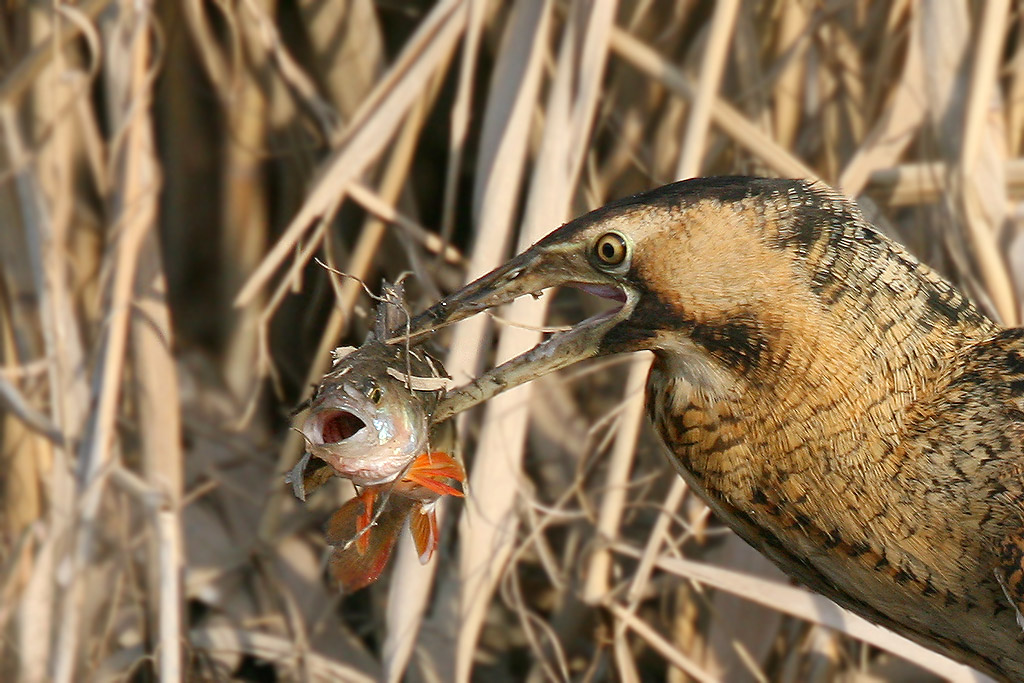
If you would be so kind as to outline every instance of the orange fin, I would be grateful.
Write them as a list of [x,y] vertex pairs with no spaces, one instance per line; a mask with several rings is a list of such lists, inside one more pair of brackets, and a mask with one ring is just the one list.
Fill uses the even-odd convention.
[[466,475],[462,465],[449,454],[440,452],[422,454],[416,458],[403,479],[424,487],[440,495],[464,496],[463,490],[448,483],[448,479],[462,485],[465,481]]
[[374,516],[374,503],[376,499],[376,490],[367,486],[358,494],[357,499],[363,503],[363,509],[356,521],[356,530],[358,535],[356,539],[356,547],[361,554],[368,550],[370,539],[370,533],[368,533],[368,529],[373,522]]
[[358,522],[364,511],[364,503],[358,496],[347,501],[336,511],[332,514],[325,527],[325,537],[328,544],[333,545],[343,545],[354,538],[359,529]]
[[437,548],[439,539],[438,523],[434,504],[417,506],[409,517],[409,528],[414,541],[421,564],[426,564],[430,559]]
[[354,540],[357,548],[360,553],[366,552],[369,545],[369,532],[374,516],[374,504],[376,497],[376,489],[364,488],[357,496],[349,500],[338,510],[332,516],[328,522],[325,533],[327,542],[332,545],[346,545]]
[[327,524],[326,535],[328,543],[334,546],[329,562],[330,571],[346,593],[354,592],[371,584],[379,578],[390,557],[406,516],[410,511],[409,507],[395,509],[391,506],[383,510],[374,524],[360,527],[367,515],[366,509],[372,510],[372,506],[366,506],[362,498],[358,497],[350,500],[332,515]]

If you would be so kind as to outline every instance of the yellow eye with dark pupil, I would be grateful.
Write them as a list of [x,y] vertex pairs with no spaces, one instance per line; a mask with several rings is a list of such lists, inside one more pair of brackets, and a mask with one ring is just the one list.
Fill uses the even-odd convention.
[[368,394],[368,398],[375,404],[378,404],[382,399],[383,395],[383,391],[378,387],[373,387]]
[[595,244],[595,250],[597,258],[602,264],[612,266],[621,264],[624,261],[627,254],[627,246],[624,238],[619,234],[610,232],[603,235],[599,238]]

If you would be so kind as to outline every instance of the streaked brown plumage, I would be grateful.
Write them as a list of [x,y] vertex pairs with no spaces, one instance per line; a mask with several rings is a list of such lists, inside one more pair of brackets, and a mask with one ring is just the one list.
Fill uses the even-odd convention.
[[678,183],[613,203],[572,221],[502,267],[435,305],[412,323],[414,336],[547,287],[572,284],[625,301],[614,313],[579,324],[451,394],[440,410],[449,415],[534,377],[592,356],[643,349],[655,352],[647,393],[648,412],[681,475],[737,533],[798,580],[858,613],[995,676],[1024,680],[1024,636],[1015,611],[1024,599],[1021,534],[1024,523],[1024,330],[1001,330],[942,278],[866,223],[854,205],[825,188],[800,181],[712,177]]

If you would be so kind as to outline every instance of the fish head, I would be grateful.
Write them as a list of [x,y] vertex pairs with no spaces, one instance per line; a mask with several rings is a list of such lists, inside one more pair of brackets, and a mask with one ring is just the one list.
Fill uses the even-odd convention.
[[401,367],[401,350],[378,343],[368,343],[337,361],[335,367],[324,378],[315,395],[301,430],[309,452],[328,463],[340,475],[361,486],[378,485],[392,481],[426,448],[429,426],[429,415],[423,398],[387,371]]

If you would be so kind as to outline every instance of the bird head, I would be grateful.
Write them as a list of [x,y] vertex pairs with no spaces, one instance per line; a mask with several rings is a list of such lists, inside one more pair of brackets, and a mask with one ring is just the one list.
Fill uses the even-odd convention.
[[[456,400],[446,402],[456,413],[501,391],[585,359],[620,352],[650,349],[664,362],[674,363],[673,371],[710,392],[726,391],[737,379],[759,374],[769,380],[792,352],[794,335],[803,335],[803,347],[813,347],[813,335],[832,333],[835,339],[849,333],[824,312],[845,294],[874,285],[858,272],[866,264],[893,262],[899,269],[915,269],[917,262],[866,225],[855,206],[825,187],[804,181],[738,177],[685,180],[614,202],[567,223],[503,265],[433,305],[413,320],[411,330],[414,338],[522,296],[561,286],[575,287],[617,302],[615,307],[548,338],[538,346],[479,377]],[[845,297],[856,302],[866,297]]]

